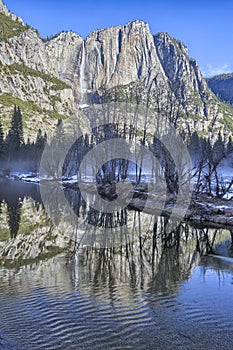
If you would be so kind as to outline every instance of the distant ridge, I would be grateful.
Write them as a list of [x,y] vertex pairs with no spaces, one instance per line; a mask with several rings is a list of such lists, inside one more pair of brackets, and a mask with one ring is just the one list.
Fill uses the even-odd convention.
[[211,90],[222,100],[228,103],[233,104],[233,73],[229,73],[227,74],[222,74],[206,79],[208,85]]

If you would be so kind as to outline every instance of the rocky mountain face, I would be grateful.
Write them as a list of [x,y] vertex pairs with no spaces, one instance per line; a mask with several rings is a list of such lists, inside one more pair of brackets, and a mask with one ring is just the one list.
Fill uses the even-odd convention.
[[187,50],[183,43],[174,39],[165,33],[152,35],[147,24],[138,20],[125,25],[94,31],[84,40],[77,34],[70,32],[62,32],[48,40],[42,39],[36,30],[24,25],[20,18],[11,14],[0,0],[1,31],[0,38],[0,112],[6,129],[9,125],[13,104],[20,106],[24,117],[24,125],[29,137],[33,136],[38,128],[48,131],[53,128],[57,120],[77,115],[80,108],[85,104],[93,103],[98,104],[114,97],[120,100],[126,100],[137,91],[143,96],[142,101],[149,95],[155,106],[159,104],[163,111],[168,110],[166,105],[167,101],[181,111],[178,123],[187,131],[195,130],[212,136],[219,130],[227,130],[230,134],[233,129],[232,110],[218,99],[211,91],[203,78],[195,60],[189,58]]
[[3,0],[0,0],[0,13],[1,13],[12,19],[13,21],[17,21],[21,23],[22,25],[23,23],[23,22],[21,18],[14,14],[10,12],[2,1]]
[[220,74],[222,75],[218,75],[211,78],[206,79],[209,88],[222,100],[228,103],[233,104],[233,74]]

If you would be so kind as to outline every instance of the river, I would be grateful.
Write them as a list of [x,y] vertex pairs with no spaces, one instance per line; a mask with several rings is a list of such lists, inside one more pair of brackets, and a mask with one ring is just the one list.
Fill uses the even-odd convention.
[[[66,189],[66,196],[73,207],[78,219],[74,228],[62,218],[52,221],[43,205],[38,184],[28,184],[18,181],[1,180],[0,191],[0,349],[14,350],[73,349],[116,350],[193,349],[233,349],[233,255],[231,230],[223,228],[193,227],[184,222],[180,223],[174,232],[166,232],[166,220],[160,216],[156,218],[142,212],[127,210],[117,216],[117,223],[126,228],[128,235],[120,241],[112,239],[104,246],[98,235],[83,230],[88,219],[91,223],[96,218],[80,197],[74,190]],[[107,218],[97,216],[98,227],[106,226]],[[87,235],[88,239],[80,239],[83,232]]]

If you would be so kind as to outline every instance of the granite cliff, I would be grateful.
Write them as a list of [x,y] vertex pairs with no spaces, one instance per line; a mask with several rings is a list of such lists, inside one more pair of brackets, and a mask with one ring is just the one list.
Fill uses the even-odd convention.
[[58,119],[62,119],[77,115],[79,109],[83,104],[98,103],[115,98],[122,100],[126,100],[135,93],[139,91],[143,101],[149,95],[155,106],[159,103],[163,110],[168,110],[166,104],[168,100],[178,108],[180,112],[177,124],[187,131],[196,130],[201,133],[212,137],[220,130],[231,133],[233,129],[233,113],[230,107],[219,101],[209,88],[199,69],[197,62],[193,59],[189,58],[187,49],[184,44],[165,33],[152,34],[147,24],[139,20],[134,21],[122,26],[111,27],[106,29],[93,31],[84,41],[78,34],[70,32],[62,32],[50,39],[42,39],[37,31],[24,23],[18,16],[11,14],[0,0],[0,113],[6,129],[9,125],[13,104],[20,105],[24,118],[24,125],[28,136],[33,137],[38,128],[48,131],[54,128]]

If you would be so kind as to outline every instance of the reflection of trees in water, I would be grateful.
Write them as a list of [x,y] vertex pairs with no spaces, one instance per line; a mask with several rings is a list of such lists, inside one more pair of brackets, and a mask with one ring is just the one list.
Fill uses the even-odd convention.
[[65,188],[64,191],[65,196],[69,203],[69,204],[73,210],[73,211],[78,218],[81,216],[82,217],[84,217],[86,214],[86,208],[87,206],[85,200],[82,198],[81,191],[79,190],[74,191],[74,190],[67,188]]
[[10,233],[11,238],[16,238],[20,225],[21,216],[21,212],[23,204],[24,198],[31,198],[34,202],[34,206],[37,211],[39,210],[41,202],[39,191],[39,186],[34,184],[27,184],[17,181],[12,181],[5,179],[1,179],[0,186],[0,216],[3,215],[2,209],[5,204],[7,209],[7,222],[9,227]]
[[15,204],[11,205],[7,205],[8,217],[8,221],[10,232],[11,238],[16,238],[17,233],[19,229],[21,213],[22,203],[19,199]]
[[203,257],[200,263],[202,275],[205,276],[211,268],[211,271],[216,271],[216,275],[218,278],[220,284],[222,281],[226,282],[227,275],[232,274],[233,270],[233,266],[232,262],[233,256],[233,229],[229,228],[228,230],[215,230],[215,234],[211,242],[210,238],[208,244],[208,249],[210,254]]
[[[79,278],[80,283],[86,284],[91,282],[91,287],[93,291],[107,285],[115,285],[121,283],[127,283],[133,288],[139,288],[149,291],[166,293],[176,291],[180,282],[190,277],[192,270],[198,262],[200,255],[204,250],[204,246],[207,242],[204,237],[202,230],[196,230],[185,224],[180,224],[176,231],[170,237],[164,238],[164,230],[165,222],[164,218],[159,218],[153,225],[153,230],[146,232],[145,228],[137,229],[138,237],[133,241],[129,242],[124,246],[117,247],[96,249],[92,247],[83,248],[77,252],[81,268]],[[212,235],[212,231],[208,237]]]
[[[170,225],[169,218],[150,215],[142,212],[124,209],[108,214],[97,211],[90,207],[82,197],[80,191],[59,188],[55,186],[53,191],[65,191],[65,195],[76,216],[75,222],[70,222],[62,216],[63,207],[60,202],[54,203],[51,199],[51,211],[55,208],[59,225],[60,243],[68,244],[68,240],[74,241],[77,237],[76,231],[81,232],[85,239],[75,241],[74,248],[80,248],[79,256],[82,260],[80,265],[83,281],[85,281],[85,269],[89,267],[90,280],[100,284],[105,280],[127,281],[133,286],[141,286],[141,288],[159,288],[163,291],[172,289],[176,289],[176,283],[189,277],[200,256],[206,252],[212,254],[214,246],[219,239],[221,230],[204,228],[193,228],[185,222],[175,225]],[[27,215],[29,217],[31,213],[24,210],[24,198],[28,198],[30,193],[33,200],[33,210],[41,210],[38,186],[25,185],[31,191],[26,193],[21,187],[8,186],[8,193],[5,185],[0,194],[0,200],[8,211],[7,217],[11,238],[15,238],[20,226],[20,216],[22,211],[22,222]],[[42,224],[33,220],[36,226],[44,225],[45,229],[53,227],[45,220]],[[84,243],[87,247],[93,245],[98,249],[85,248],[87,256],[81,253],[81,248]],[[26,253],[31,243],[29,242],[23,248]],[[25,228],[33,222],[25,220]],[[52,195],[50,190],[48,196]],[[55,198],[60,198],[56,194]],[[104,249],[100,247],[110,247]],[[74,224],[74,230],[71,229]],[[231,239],[233,234],[231,230]],[[4,208],[4,216],[6,211]]]
[[96,227],[109,228],[126,225],[127,223],[127,212],[126,208],[120,210],[115,213],[104,213],[99,211],[92,208],[90,208],[87,215],[87,223]]
[[1,199],[0,197],[0,216],[1,218],[2,210],[3,199]]
[[[152,228],[144,227],[139,225],[134,233],[134,239],[123,246],[108,248],[101,248],[85,247],[76,252],[78,259],[77,265],[79,282],[79,288],[88,288],[90,293],[95,294],[95,290],[104,290],[107,286],[128,285],[132,292],[135,288],[149,292],[166,294],[167,293],[176,293],[181,282],[190,278],[192,271],[198,263],[202,255],[212,251],[215,244],[221,241],[221,235],[223,230],[217,229],[193,228],[185,223],[181,223],[173,232],[167,233],[166,230],[167,220],[160,216],[157,220],[151,220]],[[143,213],[136,214],[140,217]]]
[[233,255],[233,228],[231,228],[230,231],[231,238],[231,242],[230,251],[232,257]]

